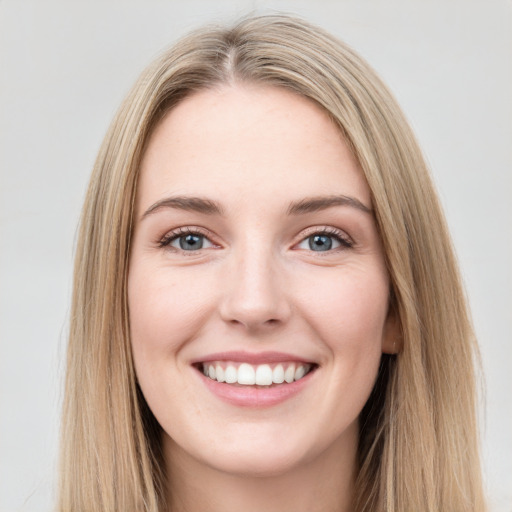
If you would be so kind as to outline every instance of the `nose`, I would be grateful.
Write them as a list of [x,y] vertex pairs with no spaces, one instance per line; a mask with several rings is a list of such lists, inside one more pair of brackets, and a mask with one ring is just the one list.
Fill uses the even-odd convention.
[[226,266],[225,279],[222,285],[224,290],[219,308],[221,317],[225,322],[243,327],[249,331],[259,331],[284,324],[290,318],[291,308],[286,292],[282,274],[279,270],[276,256],[266,251],[261,250],[255,251],[248,250],[236,255]]

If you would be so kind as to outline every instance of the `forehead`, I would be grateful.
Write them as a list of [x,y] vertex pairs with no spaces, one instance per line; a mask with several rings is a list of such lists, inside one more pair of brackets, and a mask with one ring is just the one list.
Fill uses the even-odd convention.
[[278,87],[247,84],[235,84],[198,92],[188,97],[164,117],[151,136],[142,161],[138,198],[141,207],[170,193],[193,194],[212,197],[217,200],[261,198],[272,193],[274,199],[292,200],[302,195],[351,194],[370,207],[370,192],[358,163],[332,120],[321,108],[312,101],[297,94]]

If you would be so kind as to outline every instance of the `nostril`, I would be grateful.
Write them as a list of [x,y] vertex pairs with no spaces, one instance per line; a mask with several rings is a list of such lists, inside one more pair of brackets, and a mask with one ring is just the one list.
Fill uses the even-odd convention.
[[278,326],[281,322],[281,320],[274,318],[270,318],[266,320],[259,320],[258,318],[254,318],[247,315],[246,317],[234,318],[227,320],[231,325],[236,326],[244,327],[251,330],[263,328],[268,327],[273,327]]

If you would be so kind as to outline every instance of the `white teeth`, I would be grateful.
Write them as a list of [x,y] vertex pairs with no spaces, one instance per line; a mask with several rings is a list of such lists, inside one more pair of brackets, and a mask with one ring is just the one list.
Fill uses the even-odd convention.
[[294,380],[298,380],[302,378],[305,374],[306,371],[304,366],[300,365],[302,366],[298,366],[295,372],[294,379]]
[[237,370],[234,366],[230,365],[228,365],[226,369],[224,377],[225,377],[226,384],[227,383],[231,384],[237,382],[238,378]]
[[219,364],[217,364],[215,370],[216,376],[216,380],[219,382],[224,382],[225,380],[225,373],[221,365]]
[[308,373],[311,368],[311,364],[288,363],[278,364],[272,369],[270,364],[253,365],[246,363],[226,363],[217,362],[213,363],[203,363],[202,370],[205,376],[222,383],[232,384],[237,383],[241,385],[250,385],[269,386],[273,384],[291,383],[301,379]]
[[288,383],[289,383],[293,382],[295,375],[295,365],[291,364],[286,370],[284,376],[284,380]]
[[246,385],[254,385],[256,382],[255,370],[252,366],[246,363],[242,363],[238,369],[238,383]]
[[269,365],[265,364],[263,365],[259,365],[256,370],[255,379],[255,383],[258,385],[271,385],[273,382],[273,378],[272,370]]
[[272,375],[272,381],[277,384],[280,384],[284,382],[285,374],[283,366],[279,363],[274,369]]

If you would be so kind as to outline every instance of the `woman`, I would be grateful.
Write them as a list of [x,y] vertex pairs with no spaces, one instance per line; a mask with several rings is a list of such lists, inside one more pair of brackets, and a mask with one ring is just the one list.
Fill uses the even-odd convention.
[[60,510],[230,511],[235,510],[479,511],[484,509],[477,448],[473,360],[476,348],[449,236],[422,155],[396,103],[374,72],[351,50],[321,30],[293,17],[269,16],[244,20],[232,29],[207,28],[186,37],[145,71],[117,114],[98,157],[84,207],[77,257],[63,428]]

